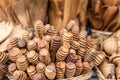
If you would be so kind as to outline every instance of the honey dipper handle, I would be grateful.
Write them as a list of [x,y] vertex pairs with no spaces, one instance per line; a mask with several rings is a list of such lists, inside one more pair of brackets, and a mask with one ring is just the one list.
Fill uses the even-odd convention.
[[55,51],[54,53],[52,50],[51,55],[52,62],[55,62],[55,55],[56,57]]

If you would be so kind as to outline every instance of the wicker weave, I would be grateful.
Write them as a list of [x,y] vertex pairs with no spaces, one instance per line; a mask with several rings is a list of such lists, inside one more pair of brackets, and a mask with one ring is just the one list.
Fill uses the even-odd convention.
[[93,71],[88,72],[87,74],[83,74],[79,76],[70,78],[62,79],[63,80],[86,80],[90,78],[91,78],[92,74],[93,76]]
[[101,72],[98,67],[95,67],[95,72],[99,80],[106,80],[102,73]]

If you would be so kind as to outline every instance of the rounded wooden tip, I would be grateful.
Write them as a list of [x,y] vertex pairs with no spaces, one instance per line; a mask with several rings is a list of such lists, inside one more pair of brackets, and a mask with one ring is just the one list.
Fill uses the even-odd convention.
[[45,64],[44,64],[41,62],[40,62],[36,65],[36,69],[41,69],[41,70],[45,68]]
[[27,58],[31,58],[35,56],[36,52],[33,50],[27,53]]
[[27,47],[28,49],[32,47],[36,47],[37,44],[36,43],[34,40],[30,40],[29,42],[28,40]]
[[30,66],[27,68],[27,72],[30,73],[35,71],[35,66]]
[[15,71],[17,68],[16,64],[15,63],[11,63],[8,67],[9,72]]
[[61,46],[60,48],[64,53],[65,51],[65,53],[69,51],[69,49],[63,46]]
[[44,48],[40,50],[39,55],[44,56],[45,56],[49,55],[49,51],[46,49]]
[[27,76],[25,72],[20,70],[16,70],[13,74],[13,79],[16,80],[26,80],[27,78]]
[[44,48],[49,49],[49,45],[47,41],[44,39],[43,39],[38,42],[38,46],[39,50],[43,49]]
[[81,60],[77,60],[76,64],[75,62],[76,66],[81,67],[83,67],[83,62],[82,64]]
[[26,41],[24,39],[20,39],[18,42],[18,46],[21,48],[26,46]]
[[80,46],[79,42],[75,41],[72,41],[73,44],[77,46]]
[[70,49],[70,53],[72,54],[76,54],[76,51],[74,49]]
[[49,72],[56,72],[55,66],[51,65],[49,65],[46,67],[46,71]]
[[36,45],[35,41],[32,40],[28,42],[27,45],[27,46],[31,46]]
[[52,41],[51,40],[51,36],[49,35],[47,35],[43,38],[48,42]]
[[14,48],[13,47],[11,51],[10,49],[10,55],[14,57],[15,57],[20,53],[20,49],[15,47]]
[[36,22],[35,20],[34,26],[38,26],[42,25],[43,27],[43,22],[41,20],[37,20]]
[[17,58],[17,62],[22,63],[24,63],[26,61],[26,57],[23,55],[22,55]]
[[37,43],[41,40],[40,39],[39,37],[34,37],[33,40],[34,41]]
[[33,79],[36,80],[46,80],[44,75],[41,73],[35,73],[37,74],[33,75]]
[[63,46],[66,48],[70,48],[70,43],[68,42],[63,42]]
[[69,62],[66,64],[66,68],[71,69],[75,69],[76,67],[74,63],[73,62]]
[[56,75],[56,69],[54,65],[48,65],[45,69],[45,73],[48,79],[54,79]]
[[61,62],[57,62],[56,67],[61,68],[65,68],[66,64],[64,61],[59,61]]
[[81,52],[86,52],[86,48],[82,47],[80,47],[79,50]]
[[83,62],[83,66],[86,67],[90,67],[90,64],[87,62]]
[[73,37],[73,34],[70,32],[66,32],[64,35],[67,37]]
[[13,37],[10,39],[10,43],[12,43],[17,42],[19,38],[17,37]]
[[61,38],[60,36],[53,36],[52,38],[53,40],[58,42],[59,40],[60,42]]
[[70,56],[71,58],[77,60],[77,58],[78,58],[76,54],[72,54],[71,52]]
[[18,71],[16,71],[13,73],[13,77],[15,80],[19,79],[19,78],[21,75],[22,74]]
[[21,52],[24,56],[28,51],[26,48],[22,48],[21,51]]

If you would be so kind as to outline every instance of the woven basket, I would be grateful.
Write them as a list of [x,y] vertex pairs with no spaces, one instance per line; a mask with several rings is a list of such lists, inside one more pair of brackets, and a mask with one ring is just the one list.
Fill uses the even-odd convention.
[[[87,74],[83,74],[76,77],[72,77],[72,78],[61,79],[61,80],[87,80],[87,79],[90,79],[92,76],[93,75],[93,71],[88,72]],[[7,74],[6,76],[8,77],[10,80],[15,80],[13,78],[11,75]],[[56,79],[56,80],[58,80]],[[59,80],[60,80],[60,79]]]
[[76,77],[69,78],[63,79],[61,80],[86,80],[91,78],[93,74],[93,71],[88,72],[87,74],[83,74]]

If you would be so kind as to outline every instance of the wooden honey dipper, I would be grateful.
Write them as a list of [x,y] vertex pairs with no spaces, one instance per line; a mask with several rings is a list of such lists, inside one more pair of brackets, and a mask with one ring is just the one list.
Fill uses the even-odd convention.
[[75,41],[73,41],[69,44],[71,44],[71,48],[77,51],[78,51],[78,50],[80,46],[79,42]]
[[50,24],[45,24],[44,29],[45,27],[44,34],[49,35],[47,34],[46,34],[49,28],[50,30],[51,26]]
[[42,38],[42,36],[44,32],[44,25],[42,21],[41,20],[37,20],[36,22],[35,20],[34,27],[36,34],[36,36],[39,36],[41,40]]
[[97,54],[94,58],[94,66],[99,66],[104,60],[106,56],[107,55],[103,52],[101,52]]
[[56,55],[56,60],[58,61],[62,61],[67,57],[69,49],[63,46],[61,46],[57,52]]
[[87,39],[85,38],[80,37],[79,40],[80,47],[86,48],[87,44]]
[[92,48],[88,50],[87,51],[87,52],[84,57],[84,60],[89,62],[94,60],[94,56],[96,55],[96,49]]
[[17,58],[17,57],[21,55],[21,52],[19,48],[13,47],[15,48],[12,48],[9,52],[9,56],[10,60],[13,60],[11,61],[16,62]]
[[71,42],[73,39],[73,34],[71,32],[68,32],[64,33],[62,38],[63,42]]
[[31,32],[27,31],[26,31],[22,34],[22,38],[26,40],[24,41],[28,41],[31,40],[33,36],[31,36]]
[[86,45],[86,49],[95,48],[96,50],[97,45],[96,47],[95,41],[91,41],[87,39]]
[[27,42],[27,49],[30,50],[36,50],[37,49],[37,45],[35,41],[31,40]]
[[77,54],[83,58],[86,53],[86,48],[82,47],[79,47],[79,49],[77,53]]
[[17,44],[18,44],[19,49],[20,48],[22,48],[26,47],[27,44],[25,39],[19,39]]
[[73,20],[69,21],[69,22],[66,27],[66,30],[70,31],[73,27],[75,25],[75,21]]
[[30,33],[28,35],[30,41],[31,40],[32,40],[34,36],[34,29],[33,28],[31,29],[26,30]]
[[53,38],[49,35],[45,35],[44,38],[48,43],[49,45],[51,42],[51,38]]
[[0,64],[0,69],[3,73],[7,73],[8,71],[8,66],[5,64]]
[[51,24],[47,24],[43,27],[45,28],[45,32],[43,32],[47,35],[51,35],[50,34],[47,34],[47,32],[50,28],[53,33],[55,31],[55,27],[50,25]]
[[36,71],[39,73],[44,73],[45,71],[45,69],[46,65],[41,62],[39,62],[36,66]]
[[26,48],[21,48],[23,49],[19,49],[21,50],[21,54],[24,55],[26,55],[28,51]]
[[76,64],[75,62],[76,68],[75,76],[78,76],[82,73],[83,69],[83,62],[82,64],[81,60],[77,60]]
[[60,36],[53,36],[52,39],[51,43],[51,47],[52,53],[51,54],[52,58],[52,62],[56,61],[55,60],[56,53],[57,51],[60,47],[62,45],[61,38]]
[[15,63],[10,63],[9,67],[8,65],[8,70],[11,75],[12,73],[13,75],[14,71],[16,71],[17,67]]
[[76,62],[78,58],[76,54],[74,53],[72,53],[70,52],[66,59],[66,62],[71,62],[75,63]]
[[17,67],[20,71],[21,70],[25,71],[28,67],[28,63],[26,57],[23,55],[22,55],[18,57],[16,61]]
[[37,47],[38,45],[38,50],[40,50],[44,48],[48,49],[49,51],[49,44],[43,37],[41,40],[40,38],[40,42],[39,40]]
[[27,74],[29,75],[30,79],[33,79],[33,75],[37,74],[36,73],[36,71],[35,66],[32,66],[32,65],[28,67],[27,70]]
[[42,73],[35,73],[37,74],[33,75],[33,79],[36,80],[47,80],[44,74]]
[[87,31],[86,31],[82,29],[80,32],[79,37],[84,38],[88,37],[87,36]]
[[45,41],[43,37],[44,31],[45,29],[42,21],[38,20],[37,20],[34,25],[35,33],[36,31],[36,37],[37,35],[40,39],[40,41],[38,43],[38,48],[39,50],[43,48],[45,48],[49,49],[49,45],[46,41],[46,39]]
[[40,38],[35,36],[33,39],[33,41],[35,41],[36,43],[37,45],[40,40]]
[[9,45],[8,43],[7,49],[9,50],[14,47],[16,47],[19,39],[18,37],[12,37],[10,40]]
[[46,67],[45,70],[45,75],[46,75],[48,79],[53,80],[55,79],[56,73],[56,69],[54,63],[52,63]]
[[34,51],[30,51],[29,53],[28,51],[26,58],[27,56],[28,61],[34,65],[38,63],[39,61],[38,53],[37,53]]
[[66,65],[66,70],[65,75],[68,79],[69,78],[73,77],[76,71],[76,65],[74,63],[70,62],[69,61]]
[[27,76],[25,72],[20,70],[16,70],[13,74],[13,79],[16,80],[27,80]]
[[47,29],[46,34],[47,35],[48,35],[52,36],[54,33],[54,29],[53,31],[51,27]]
[[66,64],[64,61],[59,61],[61,62],[57,62],[56,67],[56,78],[59,79],[63,79],[65,74],[65,70]]
[[90,64],[87,62],[83,62],[83,69],[82,74],[84,74],[88,73],[91,69]]
[[0,64],[5,64],[8,60],[9,58],[7,53],[3,52],[1,53],[0,54]]
[[79,31],[79,27],[77,26],[78,27],[73,28],[75,27],[72,28],[73,40],[78,41],[79,41],[79,36],[80,32]]
[[51,61],[50,54],[48,50],[46,49],[41,49],[39,53],[39,57],[40,61],[46,65],[48,65]]
[[62,38],[64,36],[62,35],[66,33],[67,32],[69,32],[65,29],[61,29],[59,33]]

